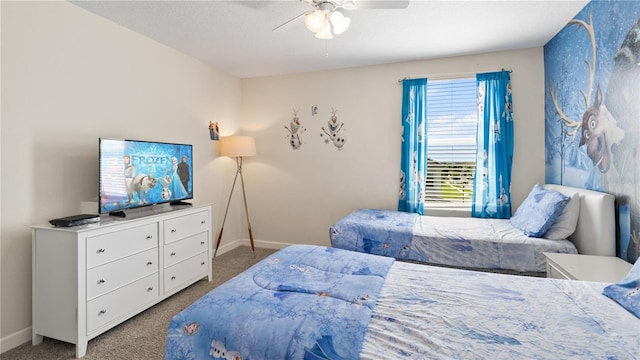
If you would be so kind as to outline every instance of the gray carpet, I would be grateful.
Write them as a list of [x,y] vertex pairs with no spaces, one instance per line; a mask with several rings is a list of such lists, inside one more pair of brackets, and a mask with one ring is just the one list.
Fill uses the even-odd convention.
[[[253,259],[250,247],[240,247],[221,255],[217,256],[213,262],[213,280],[209,282],[204,279],[123,323],[89,341],[86,356],[82,359],[91,360],[116,359],[163,359],[166,332],[171,318],[179,312],[214,288],[243,271],[265,257],[276,251],[271,249],[256,249],[256,259]],[[45,338],[42,344],[33,347],[29,342],[0,355],[0,359],[4,360],[25,359],[75,359],[75,345],[51,339]]]

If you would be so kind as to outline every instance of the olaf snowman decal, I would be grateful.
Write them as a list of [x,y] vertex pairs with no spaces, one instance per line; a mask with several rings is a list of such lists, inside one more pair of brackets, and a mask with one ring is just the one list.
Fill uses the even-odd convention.
[[324,141],[327,145],[330,141],[338,150],[342,150],[346,140],[344,136],[339,133],[343,129],[344,123],[339,123],[336,114],[337,110],[332,109],[331,113],[332,115],[327,123],[327,128],[321,127],[324,134],[320,134],[322,138],[325,134],[326,136]]
[[290,133],[287,136],[290,145],[295,151],[301,147],[302,143],[300,139],[299,133],[306,131],[306,130],[301,124],[299,119],[297,110],[293,109],[293,114],[294,116],[290,122],[289,127],[285,126],[285,129]]

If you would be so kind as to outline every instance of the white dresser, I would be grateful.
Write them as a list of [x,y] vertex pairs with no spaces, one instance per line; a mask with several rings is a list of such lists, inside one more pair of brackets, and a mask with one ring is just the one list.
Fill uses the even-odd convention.
[[41,343],[44,336],[75,344],[77,358],[85,355],[89,340],[203,278],[212,279],[211,205],[202,206],[173,208],[166,207],[161,211],[140,212],[132,218],[104,218],[97,224],[66,228],[54,228],[50,226],[32,226],[33,345]]

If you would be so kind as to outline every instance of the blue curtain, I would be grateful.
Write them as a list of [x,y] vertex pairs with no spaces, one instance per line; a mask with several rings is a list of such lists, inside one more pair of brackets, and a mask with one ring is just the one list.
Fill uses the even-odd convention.
[[510,188],[513,153],[513,125],[512,102],[510,76],[508,71],[476,74],[478,97],[478,121],[477,140],[478,152],[474,182],[472,208],[472,217],[510,219],[512,211],[511,207]]
[[427,107],[426,103],[427,85],[427,78],[403,80],[402,118],[403,130],[401,156],[401,171],[398,210],[424,215],[424,190],[426,177],[427,141]]

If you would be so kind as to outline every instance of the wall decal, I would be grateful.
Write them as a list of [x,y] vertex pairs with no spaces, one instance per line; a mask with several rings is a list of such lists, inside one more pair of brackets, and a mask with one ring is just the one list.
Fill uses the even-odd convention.
[[219,126],[218,122],[211,122],[210,120],[208,128],[209,129],[210,139],[215,141],[219,140]]
[[560,32],[544,46],[544,62],[546,87],[545,110],[545,124],[546,182],[608,192],[616,195],[618,226],[618,256],[632,263],[638,258],[640,246],[640,157],[638,151],[640,140],[640,35],[640,2],[614,1],[592,1]]
[[318,107],[317,105],[313,105],[311,108],[311,115],[314,116],[318,114]]
[[345,130],[343,122],[338,123],[338,120],[336,114],[337,110],[332,109],[332,115],[327,123],[328,125],[328,132],[326,127],[321,128],[323,132],[319,135],[324,138],[324,143],[327,144],[331,142],[338,150],[342,150],[346,140],[343,134],[338,134],[343,130]]
[[289,127],[285,126],[283,127],[290,133],[286,136],[292,149],[297,150],[301,147],[303,143],[300,138],[300,134],[305,132],[306,128],[301,125],[298,115],[298,112],[294,107],[293,112],[293,117],[290,122]]

